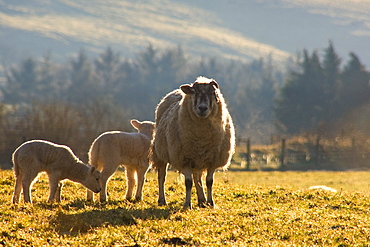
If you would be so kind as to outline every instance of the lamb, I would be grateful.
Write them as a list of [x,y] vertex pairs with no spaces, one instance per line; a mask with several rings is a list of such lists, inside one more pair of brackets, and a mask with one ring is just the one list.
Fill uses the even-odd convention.
[[[132,199],[133,190],[137,179],[137,185],[135,197],[136,202],[142,200],[142,191],[146,173],[149,168],[149,160],[148,155],[155,126],[154,122],[146,121],[140,122],[134,119],[131,122],[132,126],[138,130],[138,133],[129,133],[117,131],[106,132],[102,134],[94,140],[89,151],[89,158],[90,164],[98,169],[102,174],[101,180],[102,190],[100,193],[100,201],[103,202],[107,201],[107,184],[110,178],[116,170],[119,165],[125,166],[127,179],[127,191],[125,197],[128,201]],[[87,200],[93,201],[93,194],[91,191],[87,191]]]
[[[181,85],[179,89],[172,91],[163,98],[157,107],[156,112],[156,132],[153,141],[151,154],[151,158],[153,165],[158,171],[158,180],[159,192],[158,205],[166,205],[164,186],[168,163],[175,169],[182,173],[185,177],[186,196],[184,204],[184,208],[191,208],[191,192],[194,179],[198,200],[198,204],[202,207],[208,205],[213,207],[214,203],[212,195],[212,189],[215,170],[219,168],[227,169],[230,163],[235,147],[235,133],[233,123],[222,94],[218,84],[215,80],[202,77],[198,77],[194,83],[190,84]],[[207,199],[206,201],[202,183],[202,176],[206,172]]]
[[68,179],[83,185],[97,194],[101,190],[100,183],[100,172],[93,167],[85,164],[75,156],[71,149],[68,146],[60,145],[47,141],[41,140],[33,140],[24,143],[15,150],[12,156],[14,167],[14,171],[16,179],[14,192],[12,200],[13,203],[18,203],[20,199],[20,194],[23,188],[24,202],[32,203],[31,194],[31,188],[37,177],[40,172],[46,172],[49,178],[49,182],[50,192],[48,200],[50,202],[55,201],[60,202],[61,198],[61,192],[64,179]]

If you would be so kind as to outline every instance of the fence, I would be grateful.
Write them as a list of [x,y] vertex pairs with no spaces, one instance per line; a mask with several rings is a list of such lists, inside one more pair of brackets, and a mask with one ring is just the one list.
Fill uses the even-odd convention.
[[258,145],[252,146],[250,139],[238,139],[239,157],[239,163],[241,168],[247,170],[285,170],[289,169],[296,170],[323,169],[333,170],[354,169],[370,169],[370,144],[369,140],[356,140],[355,138],[331,139],[321,139],[320,137],[312,138],[302,139],[289,139],[281,138],[277,142],[276,137],[270,145]]

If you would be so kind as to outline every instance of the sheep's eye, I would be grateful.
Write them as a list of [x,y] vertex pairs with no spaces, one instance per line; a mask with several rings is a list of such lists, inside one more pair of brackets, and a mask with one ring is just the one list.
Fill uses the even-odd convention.
[[99,178],[96,178],[96,181],[99,181]]

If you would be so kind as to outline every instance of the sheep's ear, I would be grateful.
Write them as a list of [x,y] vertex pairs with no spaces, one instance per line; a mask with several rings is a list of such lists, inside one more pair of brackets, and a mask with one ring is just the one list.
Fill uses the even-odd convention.
[[140,126],[140,122],[138,120],[134,119],[131,120],[131,124],[134,128],[138,129]]
[[190,85],[186,84],[182,85],[181,84],[180,89],[186,94],[194,94],[195,92],[194,88]]
[[214,80],[210,82],[211,86],[212,84],[217,90],[219,87],[218,83]]

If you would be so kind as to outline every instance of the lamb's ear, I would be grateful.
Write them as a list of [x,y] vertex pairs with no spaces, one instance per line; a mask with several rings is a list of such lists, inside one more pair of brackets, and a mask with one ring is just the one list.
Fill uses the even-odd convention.
[[219,87],[218,83],[214,80],[209,83],[214,86],[214,87],[218,89]]
[[183,84],[185,85],[181,85],[180,88],[185,94],[194,94],[195,92],[194,88],[190,85],[188,84]]
[[90,173],[93,174],[96,169],[96,167],[92,166],[90,169]]
[[133,119],[130,121],[132,126],[137,129],[139,128],[141,124],[138,120],[134,119]]

